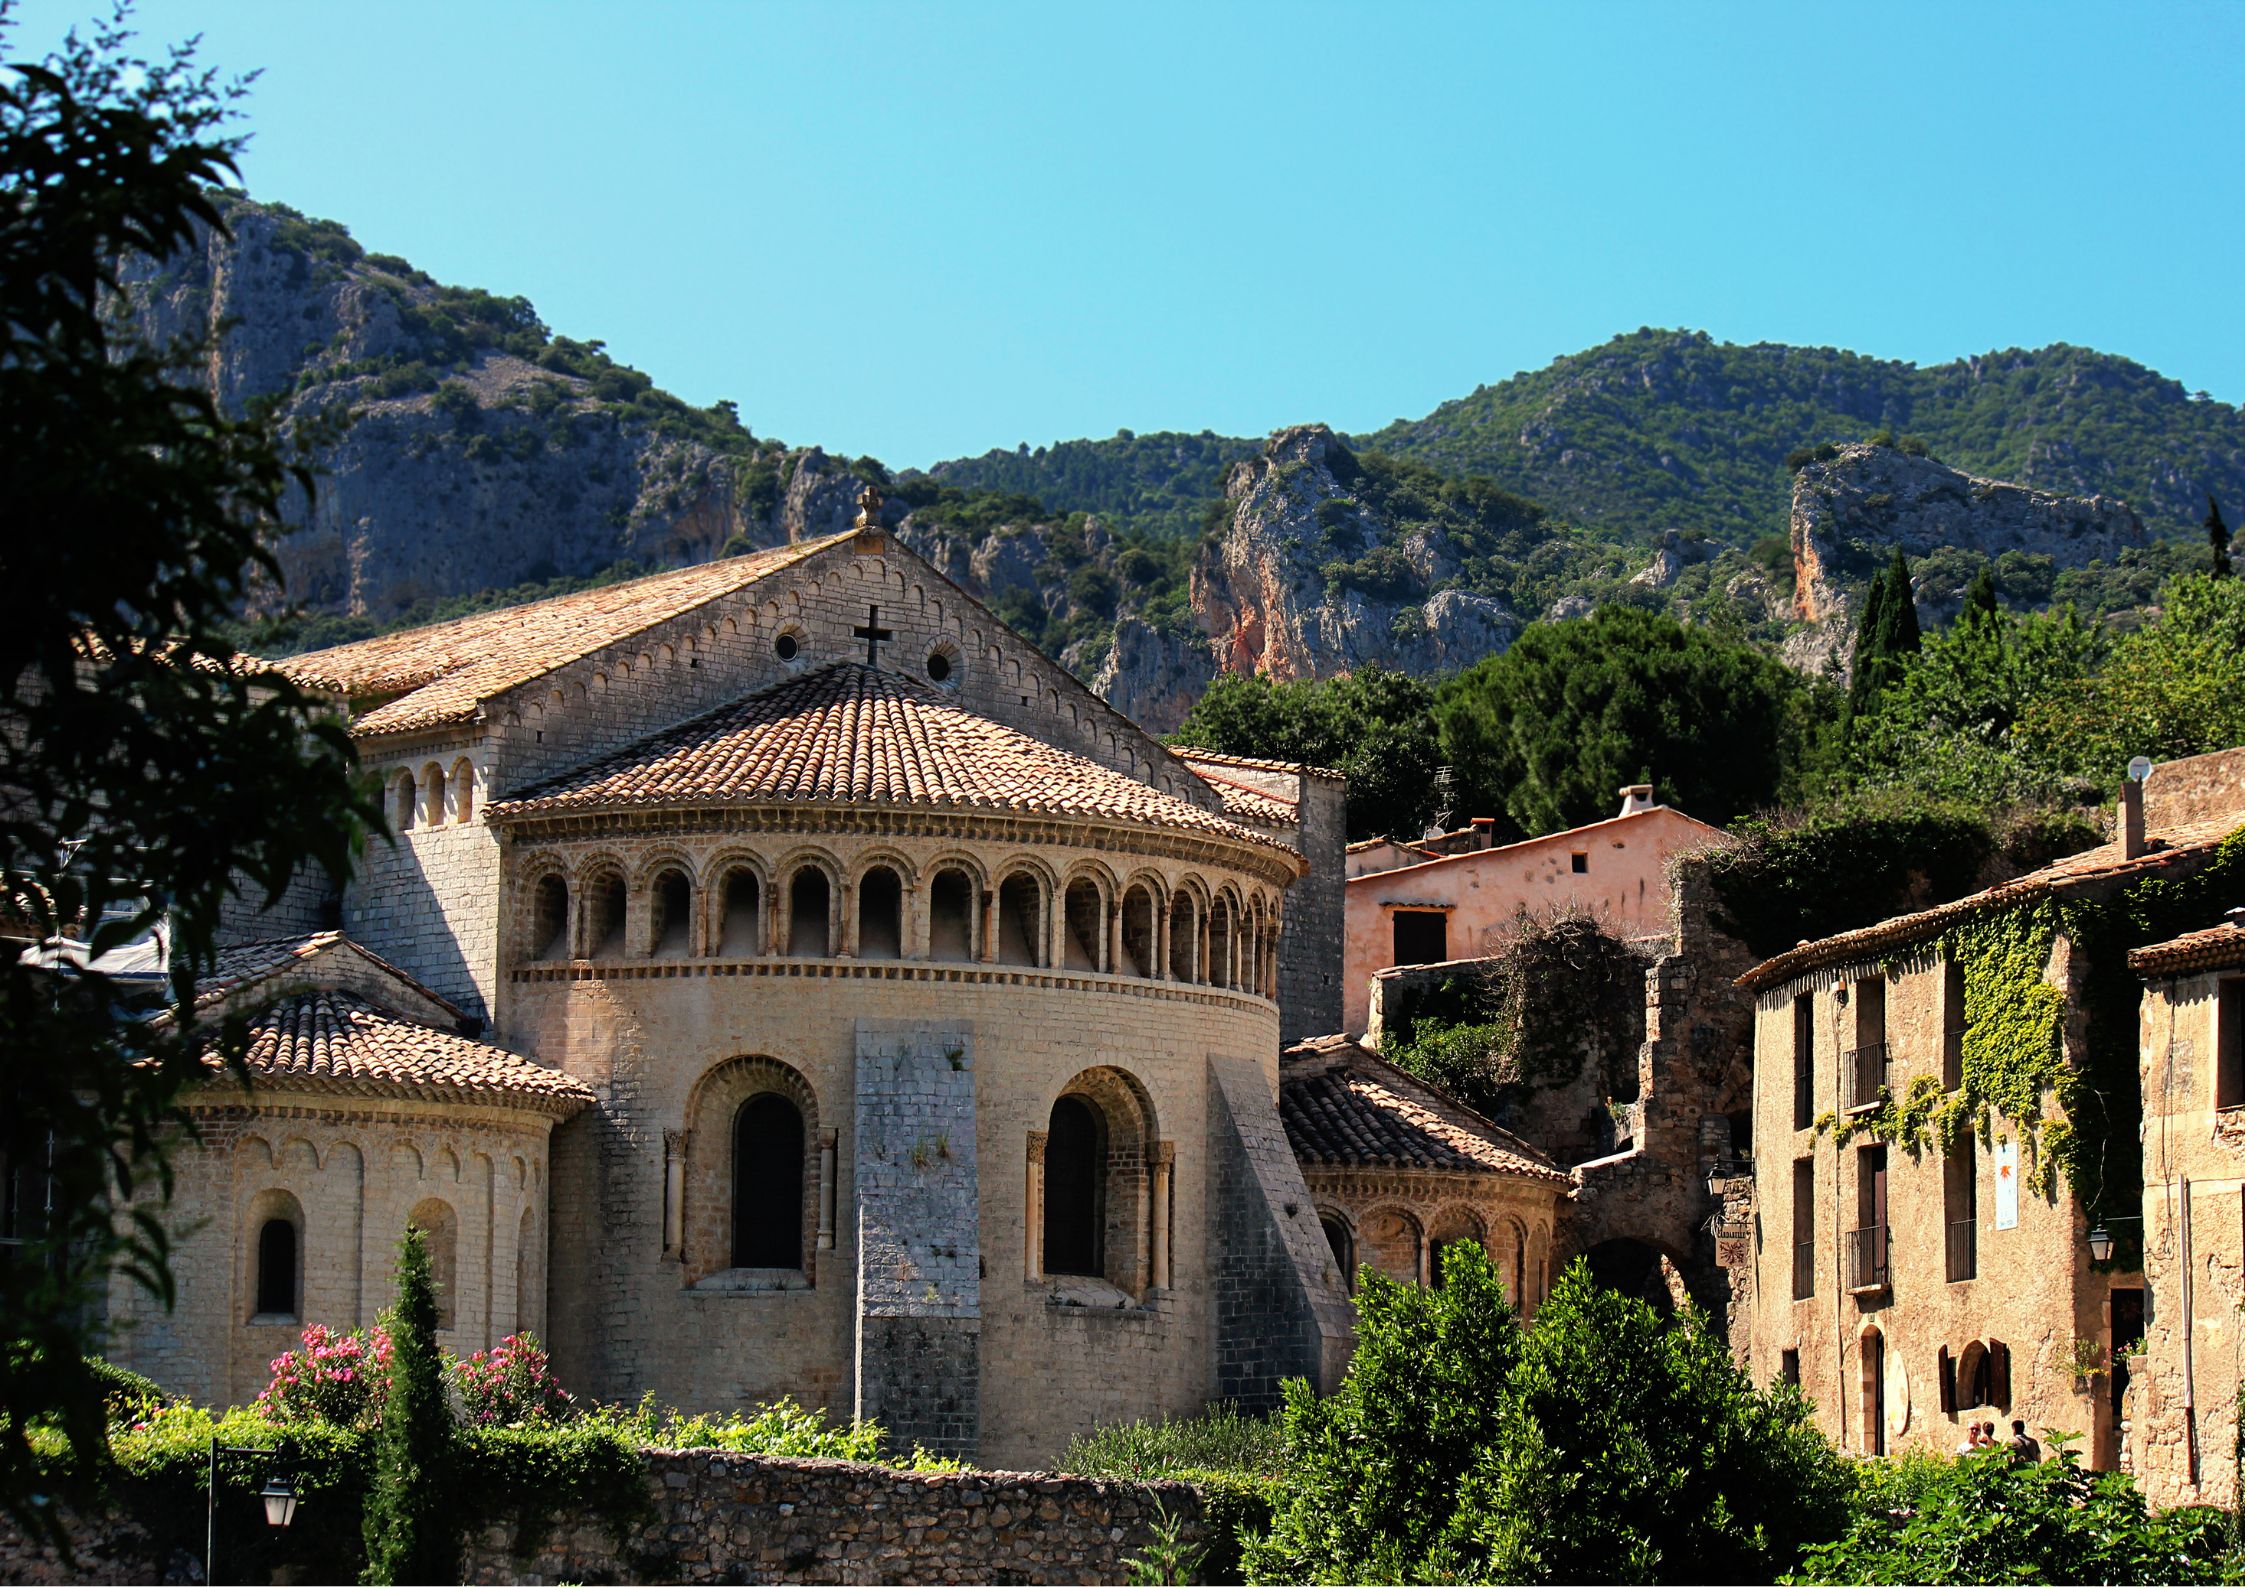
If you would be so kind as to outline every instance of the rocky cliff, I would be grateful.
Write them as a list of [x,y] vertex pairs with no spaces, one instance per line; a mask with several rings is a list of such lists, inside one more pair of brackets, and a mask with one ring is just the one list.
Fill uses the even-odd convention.
[[1853,632],[1858,593],[1873,570],[1898,546],[1921,571],[1916,591],[1921,624],[1930,628],[1955,616],[1955,592],[1922,576],[1925,565],[1961,548],[2000,565],[2013,558],[2059,570],[2081,568],[2148,544],[2146,528],[2129,505],[2106,496],[2075,497],[1970,475],[1926,457],[1883,446],[1849,445],[1824,460],[1809,462],[1796,473],[1789,520],[1794,577],[1788,615],[1802,625],[1786,640],[1786,655],[1798,665],[1821,666],[1829,655],[1844,658]]

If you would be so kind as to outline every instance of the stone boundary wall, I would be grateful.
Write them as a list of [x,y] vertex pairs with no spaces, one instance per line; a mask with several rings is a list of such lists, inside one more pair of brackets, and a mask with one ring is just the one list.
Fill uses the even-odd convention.
[[[1210,1543],[1198,1492],[1180,1482],[1125,1483],[1038,1473],[989,1472],[917,1473],[840,1461],[775,1458],[706,1450],[646,1452],[655,1516],[621,1543],[599,1521],[562,1521],[517,1554],[515,1528],[499,1525],[467,1541],[462,1580],[473,1583],[663,1581],[687,1583],[1122,1583],[1126,1560],[1149,1546],[1160,1511],[1180,1522],[1180,1539],[1193,1548]],[[200,1558],[159,1560],[149,1535],[126,1517],[113,1515],[73,1527],[79,1562],[74,1570],[0,1520],[0,1583],[126,1583],[199,1579]]]
[[1196,1490],[1175,1481],[1136,1484],[1044,1474],[1001,1472],[917,1473],[859,1464],[692,1450],[648,1452],[657,1515],[621,1545],[598,1521],[560,1526],[518,1556],[512,1527],[495,1527],[469,1543],[463,1580],[474,1583],[550,1583],[656,1579],[684,1583],[1121,1583],[1126,1560],[1151,1543],[1158,1507],[1182,1523],[1181,1537],[1196,1548],[1209,1540]]

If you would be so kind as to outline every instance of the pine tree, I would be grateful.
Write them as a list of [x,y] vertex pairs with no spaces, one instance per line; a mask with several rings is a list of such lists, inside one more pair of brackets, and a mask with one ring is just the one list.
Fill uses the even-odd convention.
[[1997,610],[1996,588],[1991,566],[1984,562],[1966,589],[1959,615],[1959,622],[1976,617],[1993,617]]
[[392,1349],[390,1388],[377,1438],[374,1475],[364,1507],[365,1583],[443,1582],[457,1580],[457,1539],[450,1496],[453,1430],[442,1362],[435,1336],[438,1325],[436,1290],[425,1235],[410,1227],[399,1243],[396,1302],[387,1317]]
[[1904,657],[1919,651],[1921,638],[1907,563],[1899,547],[1895,549],[1889,565],[1871,581],[1855,643],[1848,711],[1850,719],[1869,714],[1880,694],[1899,676]]
[[2217,501],[2209,494],[2209,513],[2204,521],[2211,550],[2211,575],[2216,578],[2231,577],[2232,569],[2230,555],[2231,533],[2222,516]]

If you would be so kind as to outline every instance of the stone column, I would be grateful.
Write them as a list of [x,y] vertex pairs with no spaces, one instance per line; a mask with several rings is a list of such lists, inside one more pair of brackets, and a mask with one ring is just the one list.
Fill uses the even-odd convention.
[[1103,972],[1111,975],[1122,973],[1123,911],[1121,901],[1116,899],[1106,915],[1107,929],[1105,934]]
[[1154,1149],[1151,1180],[1150,1283],[1153,1288],[1171,1288],[1169,1224],[1170,1214],[1171,1181],[1175,1150],[1173,1142],[1158,1142]]
[[837,1131],[832,1128],[819,1131],[819,1151],[818,1214],[816,1249],[823,1251],[833,1250],[835,1246],[836,1198]]
[[989,888],[981,893],[979,916],[979,940],[976,955],[979,962],[986,964],[995,963],[997,956],[998,921],[998,890]]
[[1173,917],[1171,908],[1162,906],[1156,900],[1152,950],[1156,963],[1151,968],[1152,978],[1164,981],[1171,980],[1170,930]]
[[1416,1249],[1419,1286],[1424,1289],[1432,1288],[1432,1242],[1423,1228],[1416,1233]]
[[835,957],[854,957],[857,910],[847,907],[846,882],[830,881],[829,892],[827,943],[829,955]]
[[908,960],[926,961],[931,955],[932,921],[930,902],[931,888],[914,884],[904,886],[900,903],[900,956]]
[[668,1259],[683,1261],[683,1191],[686,1132],[667,1128],[664,1133],[663,1220],[663,1254]]
[[1034,1129],[1028,1133],[1024,1220],[1025,1277],[1030,1282],[1042,1281],[1042,1253],[1045,1154],[1048,1132]]

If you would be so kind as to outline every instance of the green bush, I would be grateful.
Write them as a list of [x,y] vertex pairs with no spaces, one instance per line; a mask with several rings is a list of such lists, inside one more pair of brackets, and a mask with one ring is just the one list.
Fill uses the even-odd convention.
[[1200,1578],[1216,1584],[1242,1581],[1242,1553],[1247,1540],[1268,1530],[1285,1468],[1285,1445],[1277,1418],[1247,1414],[1230,1405],[1218,1405],[1194,1416],[1108,1425],[1073,1441],[1061,1462],[1061,1469],[1072,1474],[1126,1481],[1176,1480],[1189,1483],[1199,1492],[1210,1541],[1200,1565]]
[[2227,1565],[2228,1517],[2205,1507],[2152,1512],[2127,1475],[2082,1471],[2076,1450],[2061,1446],[2053,1460],[2017,1463],[2005,1451],[1951,1458],[1920,1455],[1857,1463],[1853,1519],[1840,1538],[1808,1549],[1798,1570],[1784,1580],[1802,1583],[1943,1583],[2030,1582],[2177,1583],[2235,1580]]

